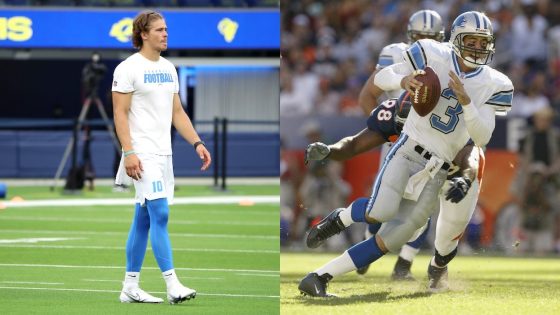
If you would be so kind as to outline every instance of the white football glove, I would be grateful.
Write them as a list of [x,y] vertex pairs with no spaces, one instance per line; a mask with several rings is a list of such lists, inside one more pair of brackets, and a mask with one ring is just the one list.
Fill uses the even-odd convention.
[[330,153],[330,148],[325,144],[321,142],[314,142],[316,143],[309,144],[305,152],[305,164],[306,164],[310,161],[325,160],[323,159],[327,158]]

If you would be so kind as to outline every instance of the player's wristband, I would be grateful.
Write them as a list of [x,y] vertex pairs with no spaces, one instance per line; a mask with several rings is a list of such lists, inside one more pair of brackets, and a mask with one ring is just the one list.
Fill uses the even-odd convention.
[[206,146],[205,142],[201,140],[198,141],[193,144],[194,149],[196,150],[196,148],[200,145]]
[[130,155],[135,154],[135,151],[134,150],[130,150],[128,151],[124,151],[124,157],[126,157]]

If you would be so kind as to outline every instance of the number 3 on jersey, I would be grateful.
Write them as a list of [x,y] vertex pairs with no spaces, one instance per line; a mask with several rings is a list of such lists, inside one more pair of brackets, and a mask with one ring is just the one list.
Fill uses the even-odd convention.
[[157,192],[161,192],[163,189],[162,181],[154,181],[152,182],[153,192],[155,193]]
[[430,118],[431,127],[445,134],[447,134],[454,131],[459,121],[459,114],[463,113],[462,106],[458,102],[458,100],[451,89],[446,88],[442,91],[441,95],[443,98],[444,104],[448,106],[444,114],[448,117],[447,122],[442,121],[442,117],[433,113]]

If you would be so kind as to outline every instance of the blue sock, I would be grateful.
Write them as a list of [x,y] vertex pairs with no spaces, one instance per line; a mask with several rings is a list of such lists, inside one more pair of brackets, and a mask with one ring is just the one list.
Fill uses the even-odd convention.
[[382,224],[383,223],[376,223],[374,224],[368,224],[368,228],[367,226],[369,232],[374,235],[378,232]]
[[364,267],[372,263],[384,255],[386,255],[380,249],[375,240],[375,236],[359,243],[348,249],[348,253],[354,264],[358,268]]
[[407,243],[407,245],[408,245],[416,249],[419,249],[424,242],[427,237],[431,224],[431,219],[432,218],[428,219],[427,227],[423,233],[416,239],[413,241]]
[[144,259],[147,246],[148,237],[150,226],[150,219],[146,207],[141,207],[139,203],[136,203],[135,208],[135,213],[126,244],[126,272],[140,272]]
[[365,198],[364,197],[356,199],[352,204],[351,207],[351,216],[353,221],[356,222],[366,222],[365,216],[366,210],[367,205],[369,198]]
[[162,272],[173,269],[173,265],[171,247],[170,241],[167,228],[169,209],[167,198],[161,198],[153,200],[146,200],[146,204],[149,212],[151,228],[150,239],[153,252],[159,267]]

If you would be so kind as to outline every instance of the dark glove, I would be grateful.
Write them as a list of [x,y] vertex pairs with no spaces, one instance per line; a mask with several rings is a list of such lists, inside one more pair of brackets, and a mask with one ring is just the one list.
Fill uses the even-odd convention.
[[451,181],[451,186],[446,194],[446,200],[450,200],[451,202],[456,203],[460,202],[466,195],[472,183],[470,179],[462,177],[454,177]]

